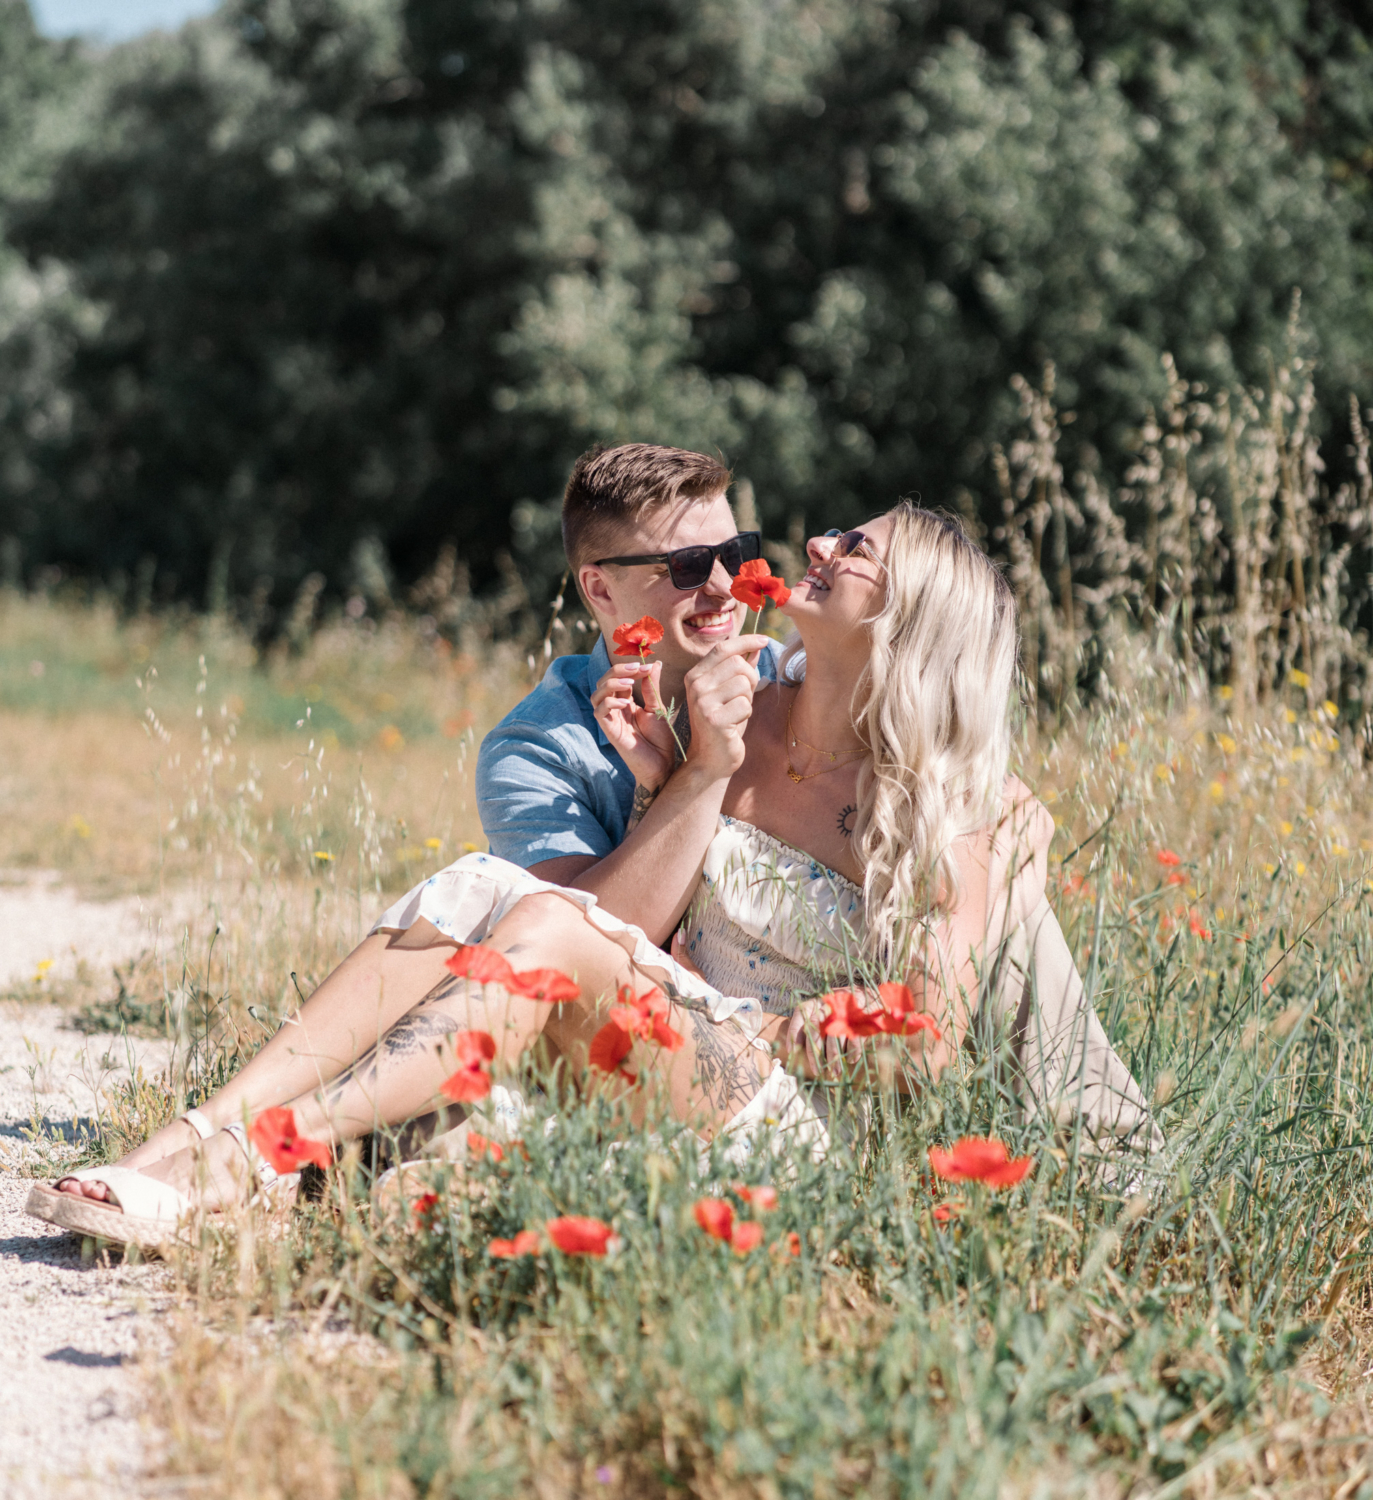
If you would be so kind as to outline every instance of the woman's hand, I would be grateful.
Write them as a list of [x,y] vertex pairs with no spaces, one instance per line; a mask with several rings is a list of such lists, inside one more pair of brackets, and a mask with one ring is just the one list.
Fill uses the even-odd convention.
[[[635,777],[638,786],[655,793],[670,776],[676,763],[676,744],[674,732],[659,693],[661,663],[644,664],[634,661],[614,663],[598,684],[591,698],[596,721]],[[634,697],[636,684],[642,689],[643,704]]]

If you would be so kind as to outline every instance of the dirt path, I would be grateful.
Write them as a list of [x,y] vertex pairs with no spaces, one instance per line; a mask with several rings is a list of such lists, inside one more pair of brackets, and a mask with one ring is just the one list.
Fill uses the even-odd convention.
[[[139,1352],[155,1357],[160,1321],[169,1299],[165,1272],[156,1264],[128,1267],[107,1258],[82,1263],[82,1242],[22,1214],[31,1181],[23,1169],[39,1158],[29,1133],[36,1119],[50,1151],[70,1138],[74,1123],[94,1116],[98,1081],[120,1077],[128,1058],[118,1038],[83,1036],[67,1027],[65,1014],[51,1003],[0,1003],[0,1413],[0,1493],[10,1500],[71,1496],[104,1500],[139,1495],[148,1435],[140,1425],[132,1361]],[[83,904],[52,882],[0,887],[0,981],[30,975],[37,961],[111,963],[134,956],[148,945],[147,925],[135,903]],[[161,1043],[136,1043],[135,1060],[155,1072],[166,1056]]]

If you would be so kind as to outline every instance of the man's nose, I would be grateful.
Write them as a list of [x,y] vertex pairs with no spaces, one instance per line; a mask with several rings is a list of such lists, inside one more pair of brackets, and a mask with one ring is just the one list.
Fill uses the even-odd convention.
[[730,597],[733,579],[717,556],[709,578],[702,586],[703,591],[715,598],[722,599]]

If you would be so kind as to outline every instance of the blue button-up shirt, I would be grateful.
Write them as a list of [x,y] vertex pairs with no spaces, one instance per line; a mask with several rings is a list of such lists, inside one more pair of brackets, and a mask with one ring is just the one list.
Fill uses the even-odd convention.
[[[493,854],[525,868],[550,859],[573,855],[606,856],[625,838],[635,785],[633,774],[598,725],[591,706],[591,694],[612,663],[603,636],[589,655],[569,655],[554,659],[541,683],[484,738],[476,766],[476,789],[479,814]],[[777,646],[762,651],[757,668],[764,679],[776,679]]]

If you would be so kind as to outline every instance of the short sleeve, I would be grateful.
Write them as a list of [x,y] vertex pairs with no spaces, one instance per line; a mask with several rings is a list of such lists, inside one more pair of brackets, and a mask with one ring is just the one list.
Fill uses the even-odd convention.
[[596,815],[593,789],[579,764],[548,730],[528,722],[494,730],[482,745],[476,769],[478,811],[493,854],[525,868],[545,860],[572,855],[588,855],[601,859],[613,850],[616,841]]

